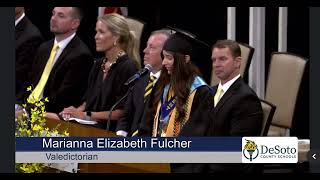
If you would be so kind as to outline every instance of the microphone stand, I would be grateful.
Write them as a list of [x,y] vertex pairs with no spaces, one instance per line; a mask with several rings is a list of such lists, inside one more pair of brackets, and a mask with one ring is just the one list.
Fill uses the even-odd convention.
[[119,104],[119,103],[123,101],[132,91],[135,85],[135,84],[130,87],[129,88],[125,95],[121,98],[113,105],[109,111],[109,114],[107,122],[107,129],[105,130],[109,131],[110,127],[112,113],[115,107],[116,108]]

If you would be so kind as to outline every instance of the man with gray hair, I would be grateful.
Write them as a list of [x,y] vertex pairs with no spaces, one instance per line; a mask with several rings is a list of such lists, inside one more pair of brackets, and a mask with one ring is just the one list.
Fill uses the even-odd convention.
[[147,128],[144,122],[141,122],[144,112],[145,105],[148,100],[153,87],[160,76],[161,71],[162,67],[162,59],[161,55],[163,46],[165,42],[171,34],[171,31],[163,29],[152,32],[147,42],[147,45],[143,52],[144,52],[144,65],[148,64],[152,66],[151,72],[144,76],[138,81],[135,84],[127,99],[125,106],[124,112],[124,116],[119,120],[117,127],[117,135],[122,136],[139,136],[139,134]]

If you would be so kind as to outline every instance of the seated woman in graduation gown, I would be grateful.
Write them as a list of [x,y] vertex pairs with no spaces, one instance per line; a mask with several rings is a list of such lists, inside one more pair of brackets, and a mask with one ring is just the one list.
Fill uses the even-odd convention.
[[[89,76],[88,83],[88,88],[83,99],[83,104],[77,108],[72,106],[65,108],[62,112],[57,115],[61,118],[68,118],[73,117],[81,119],[96,121],[98,122],[98,127],[106,129],[107,124],[107,120],[109,116],[109,111],[114,104],[127,92],[128,87],[123,84],[133,75],[137,72],[140,66],[140,60],[139,58],[137,44],[135,40],[133,32],[131,32],[124,17],[117,14],[108,14],[98,18],[96,25],[96,33],[95,38],[97,51],[106,53],[104,57],[96,61]],[[114,131],[116,127],[117,121],[121,116],[123,112],[123,104],[119,104],[112,113],[111,119],[110,130]],[[52,118],[57,116],[49,113],[48,116]]]

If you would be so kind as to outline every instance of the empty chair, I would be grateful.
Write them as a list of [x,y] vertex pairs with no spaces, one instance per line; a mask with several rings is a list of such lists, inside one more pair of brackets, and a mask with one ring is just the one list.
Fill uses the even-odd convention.
[[274,115],[268,134],[268,136],[290,136],[290,129],[292,125],[292,121],[294,113],[296,102],[297,97],[299,89],[306,65],[307,59],[294,54],[281,52],[276,52],[271,55],[271,60],[268,77],[266,89],[266,93],[265,100],[273,104],[278,108]]
[[267,136],[269,128],[275,112],[276,110],[276,106],[275,106],[269,102],[260,99],[261,104],[263,112],[263,120],[262,127],[261,136]]
[[[249,69],[254,52],[254,48],[250,46],[249,45],[244,43],[238,42],[239,45],[241,49],[241,55],[242,59],[240,69],[240,75],[245,79],[247,79]],[[211,84],[212,86],[217,85],[220,81],[215,75],[212,69],[211,80]]]

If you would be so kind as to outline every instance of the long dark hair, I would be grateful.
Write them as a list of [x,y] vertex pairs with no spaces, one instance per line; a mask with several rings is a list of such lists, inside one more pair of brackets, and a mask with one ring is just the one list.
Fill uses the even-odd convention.
[[195,77],[200,74],[199,69],[190,61],[187,63],[185,59],[185,55],[168,51],[168,53],[172,54],[174,59],[172,73],[169,75],[166,69],[163,66],[161,75],[155,87],[155,92],[151,95],[149,104],[153,115],[156,113],[156,109],[159,101],[160,101],[160,97],[165,86],[170,83],[172,89],[177,98],[177,102],[176,106],[178,114],[176,120],[181,121],[185,118],[185,112],[184,107],[186,103],[189,96],[190,90],[191,85]]

